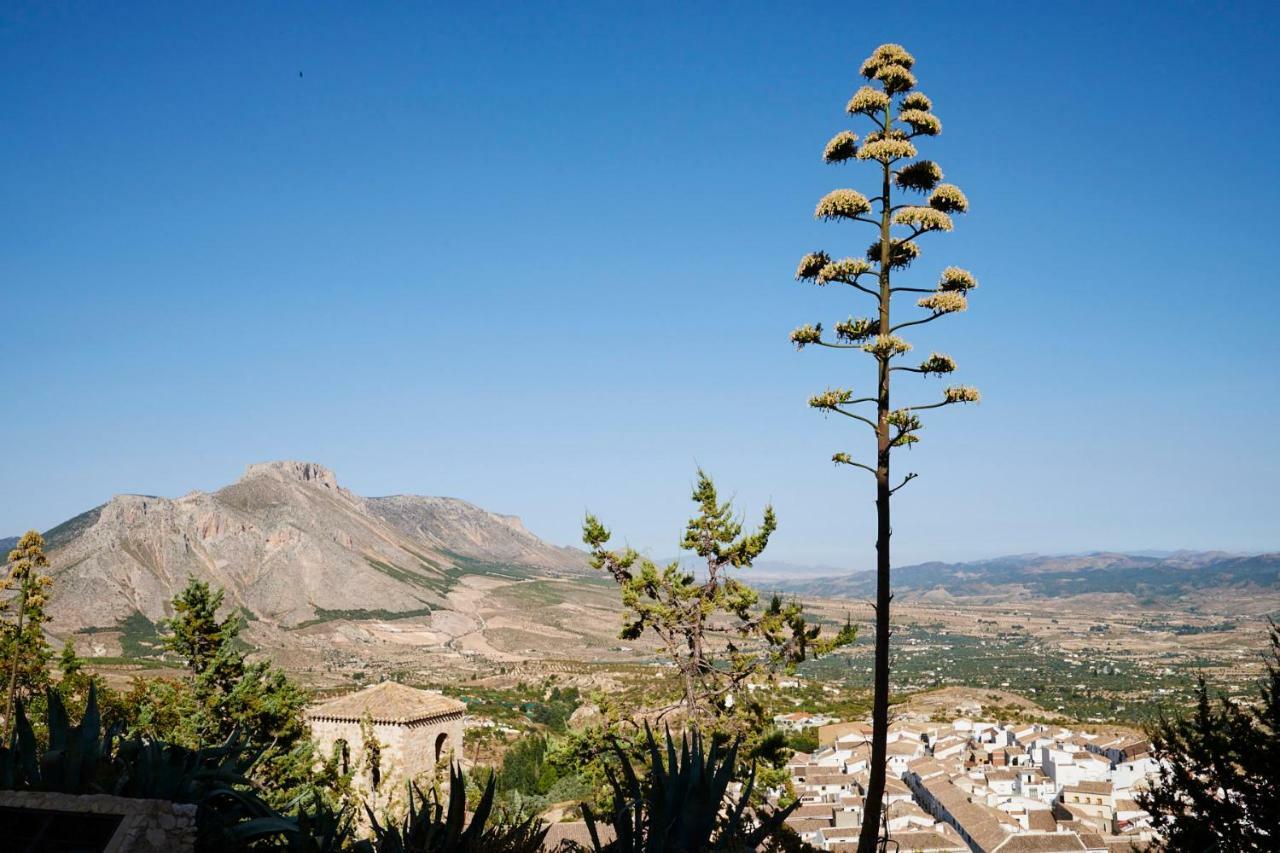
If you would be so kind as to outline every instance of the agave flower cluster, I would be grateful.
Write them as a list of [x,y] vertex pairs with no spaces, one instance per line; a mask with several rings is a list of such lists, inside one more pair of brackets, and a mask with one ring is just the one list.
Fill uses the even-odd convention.
[[[795,277],[821,286],[840,282],[877,300],[871,317],[851,317],[824,331],[822,324],[807,324],[792,331],[790,340],[799,348],[811,345],[857,348],[873,356],[881,370],[906,370],[930,377],[954,373],[957,363],[948,355],[933,353],[916,367],[887,366],[913,348],[897,330],[968,310],[968,296],[978,285],[970,271],[948,265],[932,287],[901,287],[894,274],[908,269],[921,258],[921,237],[954,230],[954,217],[968,213],[970,203],[960,187],[944,181],[943,171],[935,161],[918,157],[917,142],[941,134],[942,126],[929,97],[916,90],[915,58],[899,44],[883,44],[866,59],[859,70],[867,82],[855,91],[845,107],[848,115],[872,125],[861,137],[852,130],[841,130],[827,143],[822,155],[825,163],[867,163],[877,175],[870,185],[877,187],[888,181],[893,198],[880,193],[873,198],[853,188],[834,189],[818,202],[814,217],[823,221],[876,226],[877,233],[863,256],[834,260],[824,251],[811,252],[801,260]],[[979,401],[978,391],[963,385],[947,388],[938,403],[889,411],[885,381],[885,398],[852,399],[851,392],[832,388],[810,399],[812,407],[829,410],[865,402],[879,405],[882,420],[876,430],[888,430],[891,447],[916,443],[921,425],[915,409]],[[914,303],[927,314],[895,325],[889,320],[892,296],[903,291],[920,294]],[[840,452],[832,461],[857,465],[849,455]]]

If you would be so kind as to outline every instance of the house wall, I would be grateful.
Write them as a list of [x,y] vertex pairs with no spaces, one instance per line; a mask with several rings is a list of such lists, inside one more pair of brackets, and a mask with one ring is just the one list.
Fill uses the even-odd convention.
[[[409,781],[433,774],[439,762],[462,760],[463,730],[463,713],[455,713],[407,725],[378,723],[372,724],[372,733],[381,745],[379,761],[380,773],[379,792],[402,792]],[[313,719],[308,722],[319,750],[326,758],[334,754],[335,747],[340,740],[345,740],[355,785],[367,792],[372,791],[372,778],[367,766],[367,756],[359,722],[324,719]]]

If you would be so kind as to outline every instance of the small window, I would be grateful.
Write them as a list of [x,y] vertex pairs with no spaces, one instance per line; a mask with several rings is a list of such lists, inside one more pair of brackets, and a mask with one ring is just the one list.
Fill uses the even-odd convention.
[[436,737],[434,750],[435,760],[438,764],[445,752],[448,745],[448,737],[447,733],[441,733]]
[[340,738],[335,741],[334,748],[334,757],[338,764],[342,774],[350,773],[350,751],[348,742],[344,739]]

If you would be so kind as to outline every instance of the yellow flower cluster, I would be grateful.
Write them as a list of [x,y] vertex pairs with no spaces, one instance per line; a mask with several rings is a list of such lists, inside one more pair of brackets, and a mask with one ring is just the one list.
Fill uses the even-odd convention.
[[830,262],[829,256],[824,251],[817,251],[805,255],[798,266],[796,276],[797,280],[809,280],[815,278],[821,269]]
[[967,310],[967,300],[963,293],[952,291],[941,291],[917,300],[917,306],[931,310],[936,314],[945,314],[959,312]]
[[931,207],[911,206],[899,209],[893,216],[895,224],[910,226],[922,232],[937,231],[951,231],[953,227],[952,221],[948,215]]
[[977,281],[969,271],[957,267],[951,266],[943,270],[938,287],[939,291],[966,293],[970,290],[975,289],[978,285]]
[[897,409],[890,412],[887,417],[887,420],[890,425],[902,430],[910,431],[921,428],[921,422],[918,416],[907,409]]
[[904,340],[894,335],[879,335],[874,342],[866,344],[861,348],[867,352],[882,358],[890,358],[910,351],[911,345]]
[[846,107],[848,113],[855,114],[875,115],[882,112],[890,105],[890,97],[881,91],[869,86],[862,86],[852,97]]
[[853,465],[853,458],[846,452],[838,452],[832,455],[832,462],[838,464]]
[[920,92],[913,92],[902,98],[901,107],[904,110],[919,110],[927,112],[932,110],[932,102],[927,96]]
[[[890,246],[890,268],[903,268],[909,266],[919,255],[920,249],[915,243],[894,239]],[[881,259],[881,241],[877,241],[869,246],[865,256],[871,263],[879,263]]]
[[874,77],[878,69],[886,65],[893,64],[909,69],[914,66],[915,58],[900,45],[893,43],[879,45],[861,66],[860,73],[869,80]]
[[927,111],[908,109],[903,109],[899,115],[899,119],[912,126],[913,130],[919,134],[932,136],[940,134],[941,124],[939,119]]
[[851,218],[870,211],[872,206],[864,195],[852,189],[838,189],[829,193],[821,199],[815,210],[815,218],[826,220],[831,220],[845,218]]
[[852,343],[860,342],[878,333],[879,329],[879,320],[867,318],[849,318],[851,319],[837,323],[835,327],[837,338],[842,341]]
[[924,374],[935,374],[940,375],[952,372],[956,369],[956,365],[953,359],[947,355],[934,352],[929,358],[922,362],[919,369]]
[[853,398],[853,392],[848,389],[837,388],[827,390],[821,394],[816,395],[810,398],[809,405],[814,408],[833,410],[842,404],[847,403]]
[[841,260],[828,263],[819,271],[816,277],[817,284],[822,285],[832,281],[838,281],[848,283],[852,283],[858,275],[868,272],[871,264],[862,259],[846,258]]
[[904,139],[889,138],[885,139],[876,139],[865,144],[857,151],[857,158],[865,160],[876,160],[882,163],[888,163],[900,159],[916,156],[917,151],[912,143]]
[[926,191],[933,188],[943,178],[943,174],[939,166],[931,160],[921,160],[907,165],[898,170],[895,177],[895,182],[899,188],[906,190]]
[[944,398],[947,403],[959,403],[980,402],[980,392],[976,388],[968,386],[953,386],[944,390]]
[[803,349],[804,345],[820,343],[822,330],[821,323],[815,326],[807,324],[793,330],[789,336],[792,343],[796,345],[797,349]]
[[919,417],[907,409],[897,409],[888,414],[887,419],[888,423],[897,429],[898,433],[891,441],[891,446],[902,446],[912,444],[919,440],[913,432],[923,427]]
[[842,131],[828,142],[823,153],[823,160],[829,163],[842,162],[853,158],[857,150],[857,136],[849,131]]
[[878,66],[874,74],[874,79],[881,81],[887,94],[895,94],[908,91],[915,87],[917,80],[907,68],[897,63]]
[[940,184],[933,192],[929,199],[929,204],[933,209],[947,213],[966,213],[968,209],[967,198],[959,188],[953,184]]

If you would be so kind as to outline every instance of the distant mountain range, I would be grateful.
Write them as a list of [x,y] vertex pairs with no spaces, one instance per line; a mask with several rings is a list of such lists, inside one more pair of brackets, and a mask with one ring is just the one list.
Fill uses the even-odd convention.
[[[238,482],[213,492],[192,492],[176,499],[122,494],[46,532],[55,587],[50,606],[55,634],[116,628],[139,614],[152,623],[168,615],[169,602],[192,575],[226,590],[226,602],[265,626],[287,628],[327,619],[391,618],[442,611],[472,614],[479,605],[457,588],[464,579],[485,574],[479,588],[547,578],[577,578],[591,574],[583,551],[550,545],[525,529],[517,517],[494,513],[458,499],[409,495],[361,497],[340,486],[333,472],[313,462],[281,461],[250,465]],[[1064,556],[1020,555],[963,563],[932,562],[895,568],[893,578],[896,595],[927,600],[958,598],[1065,598],[1096,594],[1123,594],[1138,602],[1165,602],[1227,590],[1280,592],[1280,554],[1240,555],[1221,552],[1094,553]],[[763,561],[743,578],[763,589],[814,597],[869,598],[874,592],[874,574]],[[17,539],[0,540],[6,554]],[[533,610],[528,617],[535,621],[549,615]]]
[[[315,463],[282,461],[250,465],[240,481],[211,493],[196,491],[175,499],[141,495],[120,495],[55,527],[45,533],[55,586],[50,608],[54,632],[114,627],[139,613],[154,622],[168,614],[168,603],[191,575],[226,589],[227,604],[242,608],[254,619],[288,628],[326,613],[403,613],[449,607],[449,595],[459,577],[471,573],[492,573],[506,578],[574,575],[588,571],[584,552],[548,544],[526,530],[517,517],[497,514],[458,499],[420,496],[361,497],[341,487],[332,471]],[[0,545],[11,549],[16,539],[7,538]]]
[[[1056,598],[1095,594],[1128,594],[1140,601],[1169,601],[1194,593],[1215,590],[1264,590],[1274,593],[1280,590],[1280,552],[1245,556],[1220,552],[1177,551],[1173,552],[1119,553],[1103,552],[1062,556],[1018,555],[980,561],[956,563],[931,562],[894,568],[892,577],[896,594],[939,597],[998,597],[1022,595]],[[815,597],[868,598],[875,593],[875,572],[859,572],[790,578],[771,573],[757,585],[783,592]]]

